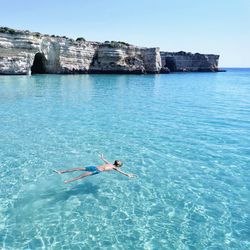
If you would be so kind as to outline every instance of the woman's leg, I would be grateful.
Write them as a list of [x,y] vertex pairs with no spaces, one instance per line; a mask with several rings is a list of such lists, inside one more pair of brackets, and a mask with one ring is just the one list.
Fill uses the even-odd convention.
[[85,171],[86,168],[71,168],[73,169],[63,170],[55,170],[53,171],[59,174],[68,173],[68,172],[81,171]]
[[94,175],[96,173],[90,172],[86,172],[86,173],[79,176],[75,178],[64,181],[65,184],[71,182],[81,179],[88,176]]

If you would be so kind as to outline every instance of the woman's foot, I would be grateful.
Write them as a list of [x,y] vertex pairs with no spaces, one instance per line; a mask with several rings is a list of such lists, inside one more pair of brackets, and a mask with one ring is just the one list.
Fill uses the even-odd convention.
[[61,174],[63,173],[59,170],[52,170],[55,172],[59,174]]

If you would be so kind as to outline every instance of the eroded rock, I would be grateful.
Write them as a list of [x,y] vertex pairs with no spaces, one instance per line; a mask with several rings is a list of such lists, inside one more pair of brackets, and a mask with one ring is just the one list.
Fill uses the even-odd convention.
[[219,55],[214,55],[194,54],[183,52],[174,53],[170,52],[160,52],[160,48],[146,48],[134,46],[123,42],[106,41],[105,43],[93,42],[86,41],[83,38],[75,40],[66,37],[43,35],[36,32],[23,31],[6,28],[0,28],[0,74],[32,74],[51,73],[60,74],[89,73],[137,73],[141,74],[146,73],[166,73],[178,71],[218,71],[218,65]]

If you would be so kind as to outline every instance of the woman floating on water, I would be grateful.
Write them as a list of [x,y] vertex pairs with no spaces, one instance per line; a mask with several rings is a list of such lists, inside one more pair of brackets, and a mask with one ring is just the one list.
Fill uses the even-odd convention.
[[114,170],[130,178],[132,178],[136,176],[133,174],[128,174],[124,172],[119,169],[123,164],[121,161],[117,160],[112,164],[104,158],[103,154],[101,154],[100,157],[103,160],[105,164],[98,166],[91,166],[80,168],[74,168],[66,170],[53,170],[57,173],[60,174],[77,171],[87,171],[87,172],[75,178],[68,180],[64,181],[64,183],[67,183],[75,181],[81,179],[85,177],[94,175],[106,171]]

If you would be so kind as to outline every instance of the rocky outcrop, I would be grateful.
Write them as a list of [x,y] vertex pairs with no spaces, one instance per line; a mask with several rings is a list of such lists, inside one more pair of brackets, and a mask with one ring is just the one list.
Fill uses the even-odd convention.
[[74,73],[159,73],[161,69],[161,61],[159,48],[143,48],[120,42],[108,42],[102,43],[85,41],[84,39],[75,40],[65,37],[42,35],[38,33],[34,33],[27,31],[18,31],[5,28],[0,31],[0,74],[16,74],[43,73],[63,73],[67,74]]
[[86,41],[83,39],[74,40],[66,37],[45,35],[35,32],[23,31],[6,28],[0,28],[0,74],[39,74],[48,73],[61,74],[84,73],[145,73],[166,73],[178,71],[216,71],[218,68],[218,62],[219,56],[215,55],[210,55],[194,54],[182,52],[175,53],[165,52],[160,52],[159,48],[146,48],[134,46],[123,42],[107,42],[103,43]]
[[160,52],[161,56],[162,64],[162,71],[169,69],[171,73],[172,72],[216,72],[219,70],[218,67],[219,55],[206,54],[202,54],[196,53],[195,54],[183,52],[182,51],[180,52]]

